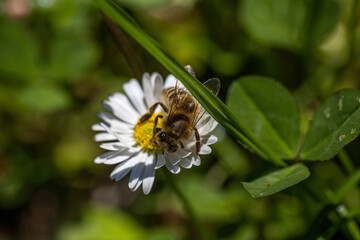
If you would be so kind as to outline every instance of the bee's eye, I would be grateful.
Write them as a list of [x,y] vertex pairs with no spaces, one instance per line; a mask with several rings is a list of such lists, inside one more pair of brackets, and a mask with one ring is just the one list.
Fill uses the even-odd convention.
[[160,140],[164,140],[162,141],[166,140],[166,136],[165,132],[161,132],[158,136]]

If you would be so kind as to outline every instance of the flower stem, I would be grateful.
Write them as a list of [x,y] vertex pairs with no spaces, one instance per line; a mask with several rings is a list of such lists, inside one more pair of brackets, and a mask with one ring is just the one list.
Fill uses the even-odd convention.
[[176,180],[174,179],[173,174],[166,170],[164,171],[163,171],[166,177],[166,179],[182,203],[185,211],[186,211],[190,219],[192,227],[193,227],[194,231],[198,234],[199,238],[199,239],[206,240],[211,239],[205,231],[196,214],[193,208],[193,207],[184,193]]

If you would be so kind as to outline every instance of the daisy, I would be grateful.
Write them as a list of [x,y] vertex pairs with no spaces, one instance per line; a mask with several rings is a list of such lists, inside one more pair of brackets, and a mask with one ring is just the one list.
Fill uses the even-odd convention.
[[[129,183],[129,187],[131,191],[135,191],[142,185],[144,194],[149,194],[153,184],[155,176],[155,171],[164,165],[170,172],[175,174],[179,173],[181,168],[190,168],[194,165],[199,166],[201,162],[200,157],[195,154],[195,137],[183,142],[184,148],[180,149],[174,153],[170,153],[164,152],[159,145],[155,144],[153,136],[154,119],[160,112],[161,108],[159,106],[152,116],[144,122],[140,123],[139,119],[148,112],[149,107],[161,100],[161,96],[163,89],[176,86],[176,79],[173,75],[169,75],[164,83],[163,78],[157,73],[150,74],[145,73],[142,78],[142,87],[136,79],[132,79],[124,84],[123,88],[126,95],[121,93],[115,93],[109,96],[102,104],[111,114],[106,112],[99,112],[97,116],[103,121],[93,125],[92,129],[99,132],[94,137],[95,141],[100,142],[104,142],[99,146],[108,151],[95,159],[95,163],[100,164],[117,165],[110,175],[111,179],[118,181],[130,172]],[[205,113],[196,126],[200,135],[201,142],[201,146],[199,154],[210,154],[212,149],[208,146],[218,141],[217,137],[209,134],[218,124],[208,113]]]

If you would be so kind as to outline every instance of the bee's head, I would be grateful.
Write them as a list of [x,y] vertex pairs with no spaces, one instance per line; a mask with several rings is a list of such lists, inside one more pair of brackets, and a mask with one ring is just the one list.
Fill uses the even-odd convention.
[[178,150],[178,146],[175,140],[165,132],[163,131],[159,133],[157,137],[157,144],[158,144],[163,148],[165,152],[174,153]]

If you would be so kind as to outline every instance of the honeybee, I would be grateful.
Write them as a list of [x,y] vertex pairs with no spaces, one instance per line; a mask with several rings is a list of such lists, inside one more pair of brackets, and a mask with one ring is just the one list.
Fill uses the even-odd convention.
[[[188,140],[194,134],[196,140],[195,147],[195,152],[198,156],[200,149],[200,135],[196,127],[196,125],[206,111],[190,93],[187,89],[183,88],[178,79],[175,87],[166,88],[162,92],[162,102],[157,102],[149,108],[148,113],[141,117],[140,122],[143,122],[150,118],[159,105],[162,107],[163,111],[155,117],[154,123],[153,138],[155,138],[155,143],[162,147],[165,152],[174,153],[180,148],[184,148],[183,141]],[[217,95],[220,89],[220,80],[216,78],[213,78],[206,81],[204,84],[211,92]],[[161,127],[157,127],[159,118],[162,118]],[[191,73],[194,75],[192,71],[188,71]]]

